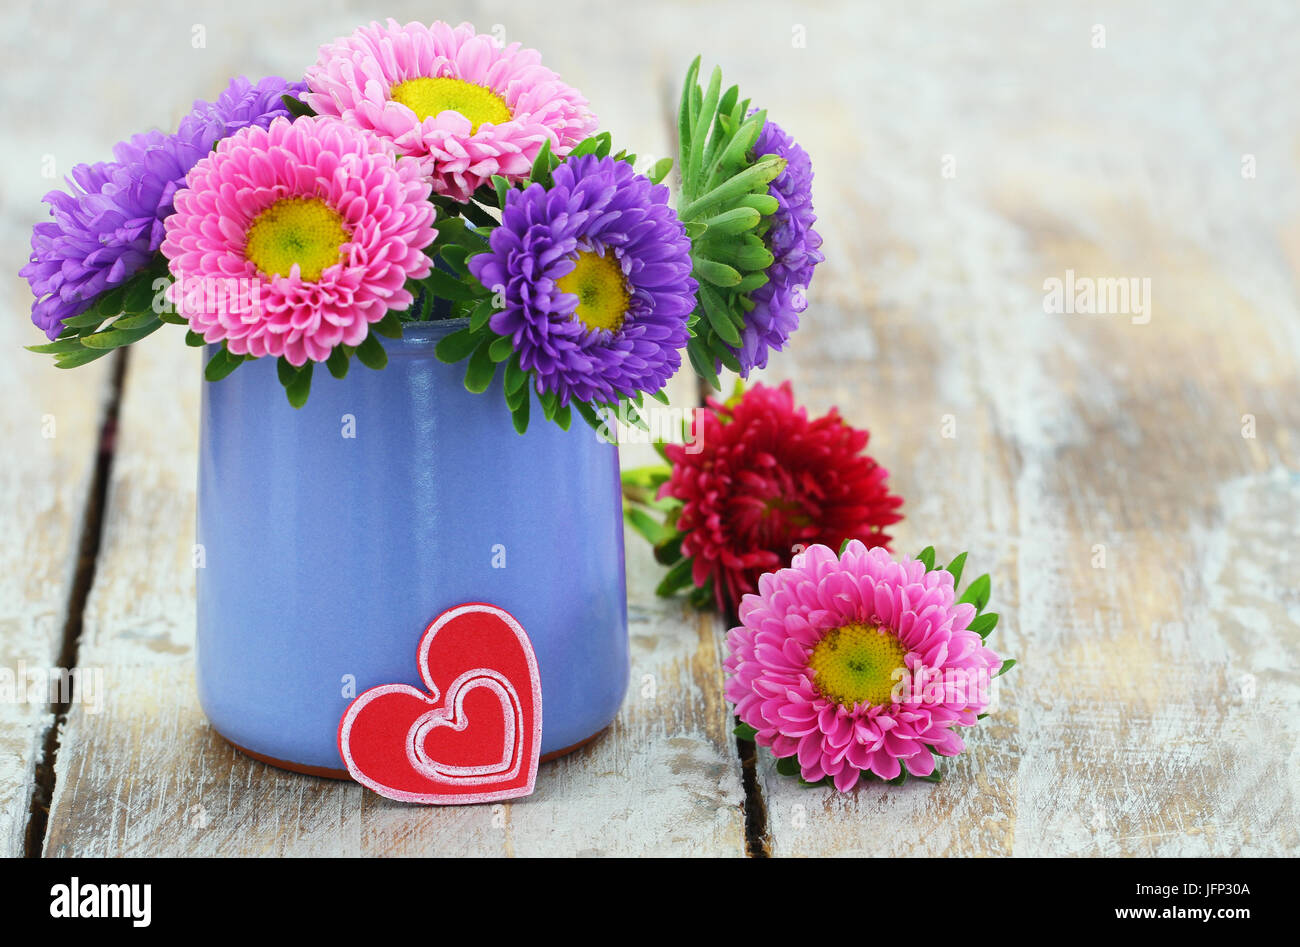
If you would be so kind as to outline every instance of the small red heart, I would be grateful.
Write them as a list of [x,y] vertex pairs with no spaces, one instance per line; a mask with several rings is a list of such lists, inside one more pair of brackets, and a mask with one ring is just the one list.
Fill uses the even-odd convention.
[[467,603],[447,610],[428,626],[417,649],[417,665],[428,692],[401,683],[371,687],[356,698],[341,718],[338,736],[340,753],[352,778],[384,796],[404,801],[434,804],[471,804],[525,796],[533,792],[540,751],[541,721],[541,690],[534,652],[523,627],[507,611],[486,603]]

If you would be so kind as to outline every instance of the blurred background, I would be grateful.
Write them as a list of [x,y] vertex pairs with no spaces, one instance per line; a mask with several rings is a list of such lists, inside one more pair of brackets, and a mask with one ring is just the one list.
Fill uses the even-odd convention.
[[[107,159],[113,142],[152,125],[171,131],[195,98],[214,99],[233,74],[300,76],[320,45],[374,18],[463,20],[543,52],[544,62],[585,93],[617,143],[645,155],[670,155],[679,80],[698,51],[795,136],[811,154],[824,253],[801,330],[764,376],[794,381],[796,396],[818,414],[833,405],[872,433],[871,450],[906,501],[896,549],[972,550],[970,568],[994,572],[1002,650],[1019,658],[1008,709],[975,759],[977,793],[926,803],[916,797],[879,823],[879,846],[930,852],[1209,854],[1294,851],[1300,510],[1300,317],[1296,306],[1300,260],[1300,7],[1294,3],[742,2],[355,3],[351,2],[67,3],[7,1],[0,15],[3,151],[0,179],[0,344],[10,357],[0,378],[1,521],[0,638],[4,658],[56,659],[72,639],[109,662],[188,662],[193,610],[187,583],[196,427],[198,357],[166,329],[133,351],[125,374],[110,358],[67,374],[17,347],[43,341],[28,321],[29,290],[19,277],[42,197],[76,163]],[[20,838],[46,722],[28,709],[0,708],[10,719],[0,750],[21,778],[5,781],[0,838]],[[1147,310],[1097,316],[1044,311],[1047,281],[1087,276],[1149,284]],[[963,825],[922,841],[907,821],[936,805]],[[835,835],[780,836],[773,822],[772,851],[815,851]],[[73,828],[52,826],[52,847],[99,851]],[[86,516],[103,516],[102,542],[76,556]],[[102,563],[82,614],[87,553]],[[41,435],[51,415],[59,436]]]

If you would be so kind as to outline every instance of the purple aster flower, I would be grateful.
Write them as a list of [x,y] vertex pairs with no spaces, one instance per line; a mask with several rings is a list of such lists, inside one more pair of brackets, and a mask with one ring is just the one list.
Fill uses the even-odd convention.
[[113,161],[73,167],[66,192],[55,190],[44,196],[54,221],[38,223],[33,229],[31,258],[19,273],[28,280],[35,297],[31,319],[52,340],[61,333],[63,321],[86,310],[100,293],[127,280],[146,264],[164,240],[163,220],[172,213],[174,193],[184,185],[186,174],[199,159],[209,153],[216,141],[252,123],[265,127],[275,117],[289,115],[279,97],[286,93],[298,95],[305,91],[305,84],[269,77],[254,85],[242,77],[235,79],[214,103],[196,101],[192,112],[183,119],[176,135],[152,130],[115,145]]
[[807,153],[775,122],[767,120],[752,150],[755,155],[775,154],[787,160],[786,168],[769,184],[769,194],[778,201],[778,211],[764,223],[768,225],[764,238],[775,259],[766,271],[769,282],[749,294],[755,308],[747,314],[739,348],[735,350],[745,377],[753,368],[766,368],[769,351],[780,351],[798,325],[799,315],[807,306],[805,294],[816,265],[825,258],[819,251],[822,241],[812,226],[816,219],[811,201],[812,167]]
[[573,399],[606,403],[660,389],[681,364],[681,348],[688,342],[688,318],[695,304],[690,245],[683,226],[667,203],[668,188],[653,184],[622,161],[588,155],[569,159],[555,169],[550,189],[536,183],[508,195],[500,224],[490,235],[490,252],[473,257],[468,264],[473,275],[487,288],[502,287],[505,306],[490,318],[491,330],[512,338],[522,368],[535,374],[541,390],[556,392],[562,405]]

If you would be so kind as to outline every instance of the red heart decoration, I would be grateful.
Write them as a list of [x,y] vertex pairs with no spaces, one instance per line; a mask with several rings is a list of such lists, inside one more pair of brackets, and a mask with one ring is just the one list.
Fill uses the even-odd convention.
[[487,603],[468,603],[446,610],[428,626],[419,643],[416,662],[427,691],[403,684],[387,684],[367,689],[352,702],[339,723],[339,751],[352,778],[384,796],[404,801],[437,804],[480,803],[529,795],[533,791],[540,752],[541,722],[541,688],[534,652],[524,629],[510,613]]

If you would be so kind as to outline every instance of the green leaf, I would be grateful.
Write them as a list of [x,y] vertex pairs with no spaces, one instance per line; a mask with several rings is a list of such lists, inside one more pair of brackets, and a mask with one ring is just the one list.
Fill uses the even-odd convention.
[[573,400],[571,404],[588,425],[600,436],[605,443],[614,443],[611,427],[607,425],[591,404],[585,401]]
[[301,369],[292,365],[284,356],[280,356],[276,362],[277,374],[278,379],[281,385],[287,388],[297,374]]
[[552,391],[538,393],[538,400],[542,407],[545,419],[549,421],[553,419],[558,409],[558,396],[556,392]]
[[725,263],[701,257],[694,257],[694,274],[702,280],[722,288],[732,287],[739,283],[742,275],[733,267]]
[[289,94],[282,94],[281,100],[285,107],[293,117],[313,116],[317,114],[307,103]]
[[489,387],[495,374],[497,364],[491,359],[490,350],[494,340],[490,338],[481,343],[470,357],[467,367],[464,384],[467,390],[474,393],[481,393]]
[[104,330],[81,338],[82,345],[87,348],[104,349],[113,349],[134,343],[146,337],[163,325],[155,316],[149,324],[136,328],[119,330],[111,327]]
[[983,610],[989,600],[991,592],[991,582],[988,574],[984,574],[972,582],[967,588],[962,596],[958,599],[958,603],[969,603],[975,606],[977,613]]
[[929,775],[923,776],[913,776],[913,778],[932,783],[938,783],[942,782],[943,774],[941,770],[936,767]]
[[529,376],[520,366],[517,354],[507,365],[504,380],[504,391],[509,395],[517,391],[526,384]]
[[439,269],[433,269],[426,278],[420,281],[422,285],[436,296],[452,302],[465,302],[477,299],[477,294],[473,287]]
[[498,202],[498,207],[505,208],[507,201],[508,195],[512,187],[508,179],[501,175],[494,174],[490,180],[497,194]]
[[712,358],[721,362],[723,366],[736,373],[741,372],[741,366],[737,357],[716,334],[708,334],[705,340],[708,345]]
[[713,364],[713,358],[708,352],[706,347],[697,339],[692,339],[688,344],[688,357],[697,375],[710,384],[713,389],[720,391],[721,387],[718,375]]
[[776,198],[767,193],[755,193],[746,195],[735,202],[736,206],[749,207],[758,211],[764,217],[773,216],[779,209],[779,203]]
[[470,333],[476,333],[486,327],[494,311],[493,299],[489,297],[482,300],[475,306],[470,315],[469,328]]
[[779,774],[785,776],[799,776],[801,771],[797,758],[798,757],[793,755],[776,759],[776,769]]
[[39,354],[48,354],[52,355],[65,354],[85,350],[80,339],[75,338],[61,339],[45,344],[26,346],[26,350]]
[[766,111],[760,110],[743,122],[716,161],[717,170],[723,172],[739,166],[745,162],[748,153],[753,147],[766,122]]
[[350,365],[350,357],[342,345],[335,347],[331,352],[326,362],[326,366],[332,376],[339,379],[346,378]]
[[568,431],[571,425],[571,409],[569,403],[559,408],[555,413],[553,420],[562,430]]
[[517,407],[512,410],[512,423],[517,433],[521,435],[525,433],[527,429],[529,421],[530,404],[531,400],[528,389],[525,387],[523,400]]
[[374,370],[381,370],[386,367],[388,360],[386,351],[376,335],[369,333],[355,351],[356,358],[364,365]]
[[733,734],[739,738],[746,741],[753,742],[758,732],[755,728],[743,722],[739,722],[733,729]]
[[774,256],[763,244],[760,238],[755,234],[747,233],[738,242],[734,241],[720,247],[711,245],[709,251],[721,256],[738,270],[745,272],[763,272],[774,262]]
[[764,187],[784,170],[786,163],[785,159],[775,156],[766,156],[750,167],[732,176],[705,194],[693,200],[686,207],[679,209],[679,218],[683,220],[694,220],[711,207],[724,205],[729,201],[758,188]]
[[234,371],[244,360],[243,356],[232,355],[223,344],[207,363],[204,370],[205,379],[210,382],[216,382],[226,377]]
[[664,578],[656,588],[656,594],[663,597],[668,597],[689,586],[693,585],[692,572],[692,559],[683,558],[670,568]]
[[[681,533],[671,532],[673,533],[654,547],[655,560],[662,565],[670,566],[681,558],[681,547],[684,537]],[[665,530],[669,529],[665,524]]]
[[721,69],[715,66],[712,72],[691,132],[691,139],[689,151],[685,156],[685,165],[684,178],[694,181],[702,167],[704,150],[709,132],[715,121],[719,97],[721,90]]
[[498,363],[509,359],[515,352],[512,338],[508,336],[498,336],[491,343],[489,349],[489,356],[494,363]]
[[150,311],[124,315],[113,322],[108,328],[115,331],[131,330],[152,325],[156,322],[161,322],[157,314]]
[[917,558],[925,564],[927,572],[934,570],[935,556],[935,550],[932,546],[928,546],[918,554]]
[[185,345],[192,347],[203,347],[206,343],[202,334],[190,330],[186,332],[185,341]]
[[658,544],[665,536],[665,531],[663,526],[643,510],[628,506],[624,511],[624,519],[631,528],[653,546]]
[[530,175],[530,180],[534,182],[548,183],[551,167],[551,151],[549,139],[545,139],[534,161]]
[[633,486],[647,489],[656,488],[671,478],[671,468],[667,465],[654,464],[629,469],[621,472],[621,482],[626,486]]
[[395,312],[389,311],[381,320],[371,325],[370,330],[381,336],[392,339],[401,339],[403,335],[402,323]]
[[93,303],[90,307],[80,314],[68,318],[63,321],[64,326],[74,328],[96,327],[110,317],[100,312],[97,302]]
[[462,329],[451,333],[440,340],[435,349],[435,354],[438,359],[447,363],[456,363],[468,357],[482,342],[481,334],[473,332],[469,329]]
[[87,349],[83,347],[80,351],[55,356],[56,361],[55,366],[61,369],[70,369],[86,364],[111,353],[114,349]]
[[953,577],[954,589],[959,584],[967,556],[967,552],[963,552],[954,558],[945,568]]
[[151,268],[128,282],[124,294],[122,308],[125,313],[133,315],[146,314],[156,317],[153,307],[153,302],[156,294],[153,287],[155,276]]
[[1017,663],[1017,659],[1009,659],[1004,661],[1001,667],[994,677],[999,677],[1011,670]]
[[697,56],[690,65],[683,82],[678,113],[678,143],[679,153],[685,153],[690,147],[691,132],[694,119],[691,106],[693,92],[698,90],[697,79],[701,61],[701,57]]
[[512,412],[524,401],[528,399],[529,395],[529,390],[527,386],[522,386],[512,391],[506,393],[505,398],[507,406]]
[[756,209],[748,207],[736,207],[710,218],[704,222],[709,232],[727,235],[733,235],[743,233],[751,230],[759,224],[761,216]]
[[314,366],[314,362],[308,361],[293,376],[289,383],[285,387],[286,394],[291,405],[296,409],[301,408],[307,401],[309,395]]
[[741,343],[740,334],[726,309],[726,304],[716,290],[706,284],[699,286],[699,300],[709,325],[717,336],[730,345],[739,347]]
[[[125,285],[119,285],[100,294],[93,306],[103,318],[109,318],[119,315],[122,311],[122,306],[125,295]],[[70,320],[66,320],[64,324],[72,324]]]
[[989,612],[977,616],[969,625],[969,630],[976,632],[982,639],[986,639],[989,634],[997,625],[999,618],[998,613]]
[[672,158],[662,158],[655,163],[648,172],[647,176],[652,183],[657,185],[661,183],[671,171],[674,163]]

